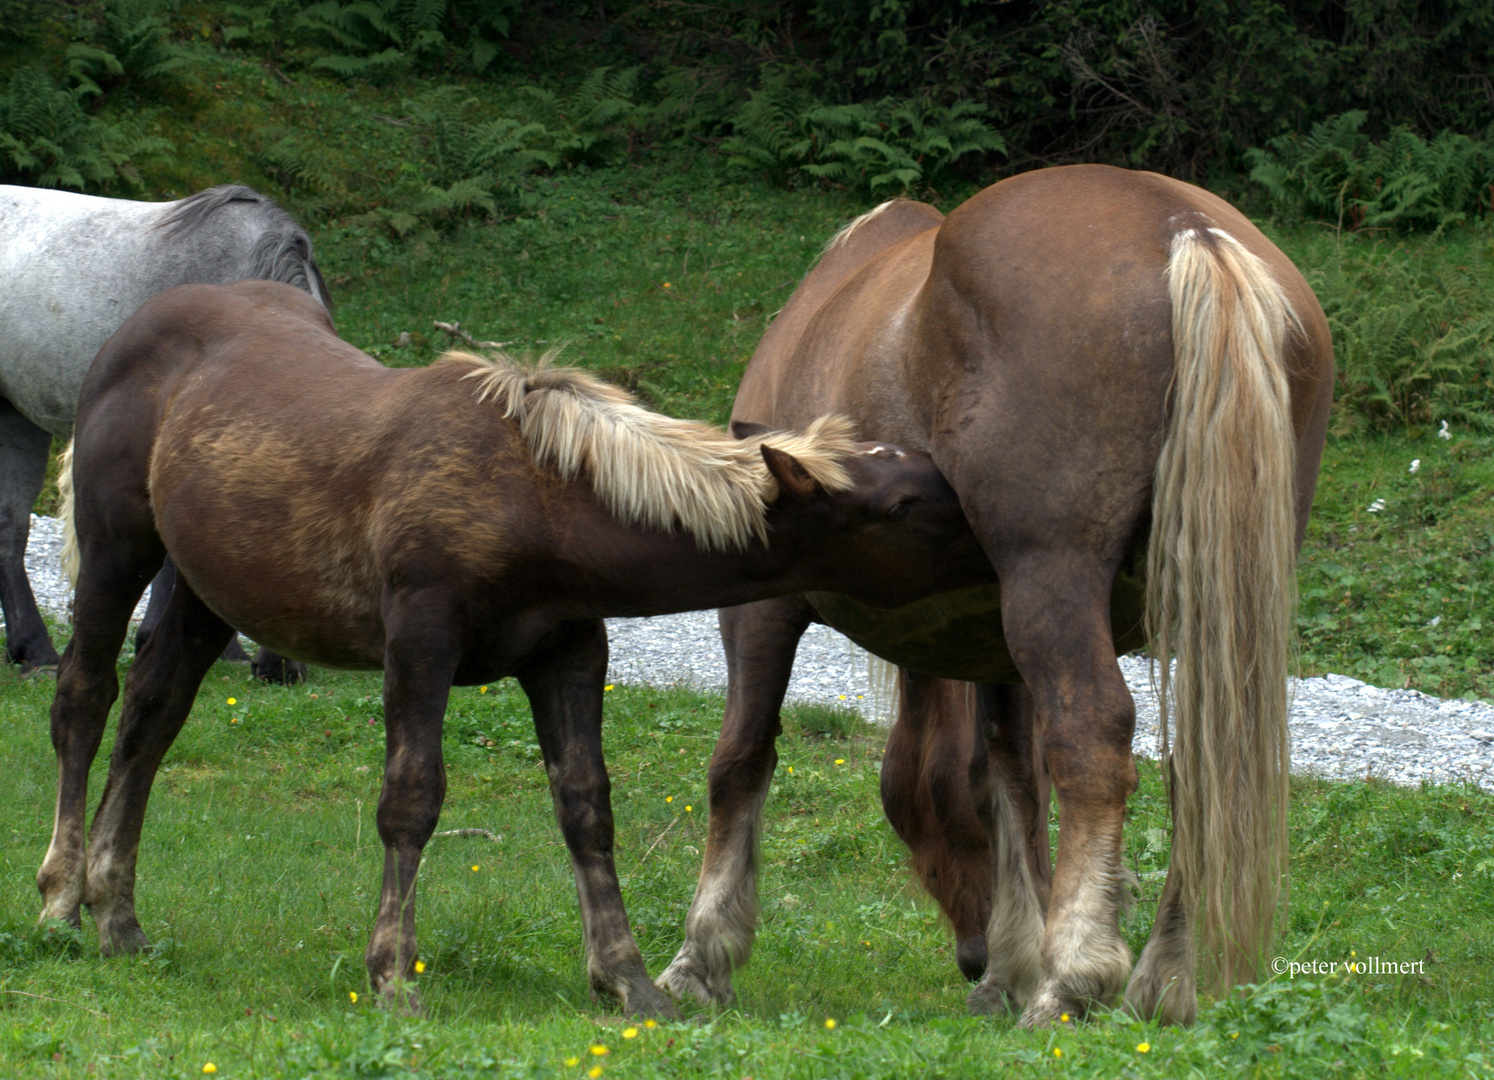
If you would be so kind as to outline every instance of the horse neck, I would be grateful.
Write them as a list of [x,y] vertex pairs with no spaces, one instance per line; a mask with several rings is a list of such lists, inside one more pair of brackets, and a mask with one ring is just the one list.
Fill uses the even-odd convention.
[[789,533],[776,534],[768,547],[755,540],[743,549],[703,549],[693,536],[680,532],[670,534],[624,526],[609,518],[600,531],[590,528],[570,533],[562,559],[581,568],[587,598],[610,615],[650,615],[743,604],[808,588],[815,584],[810,551]]

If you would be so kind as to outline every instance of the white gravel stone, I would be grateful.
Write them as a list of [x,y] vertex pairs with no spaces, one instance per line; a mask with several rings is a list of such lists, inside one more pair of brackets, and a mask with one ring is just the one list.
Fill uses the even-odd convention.
[[[1494,790],[1494,707],[1482,701],[1441,700],[1413,690],[1377,688],[1346,675],[1331,675],[1292,681],[1291,748],[1293,770],[1338,779],[1378,778],[1401,784],[1468,781]],[[709,690],[725,690],[726,667],[713,610],[652,618],[609,620],[610,680],[623,683],[682,684]],[[802,638],[789,689],[789,698],[854,708],[873,719],[886,713],[875,701],[866,654],[834,630],[816,624]],[[26,567],[40,606],[58,617],[67,618],[70,590],[60,571],[61,525],[56,519],[33,517]],[[1156,757],[1157,713],[1146,660],[1132,656],[1120,658],[1121,669],[1137,702],[1136,753]]]

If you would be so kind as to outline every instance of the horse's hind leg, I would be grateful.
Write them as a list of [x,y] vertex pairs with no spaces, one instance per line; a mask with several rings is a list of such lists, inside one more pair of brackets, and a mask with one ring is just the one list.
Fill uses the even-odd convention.
[[1183,901],[1184,885],[1174,863],[1169,869],[1150,937],[1135,967],[1125,993],[1125,1004],[1133,1014],[1165,1023],[1191,1024],[1197,1015],[1196,959],[1195,928]]
[[86,874],[85,826],[88,774],[102,737],[108,712],[118,693],[116,666],[132,612],[161,556],[159,541],[150,532],[135,542],[84,543],[81,574],[74,603],[74,633],[59,666],[57,689],[51,709],[51,736],[59,767],[58,792],[53,837],[36,879],[44,902],[40,920],[61,919],[77,927]]
[[1042,946],[1045,918],[1051,895],[1052,873],[1048,829],[1051,784],[1040,737],[1036,729],[1036,708],[1031,694],[1025,686],[985,685],[977,689],[977,707],[983,753],[972,765],[972,790],[983,796],[977,805],[991,842],[992,885],[987,974],[969,996],[971,1011],[984,1014],[1010,1008],[1020,1009],[1031,999],[1042,978]]
[[949,919],[956,935],[956,961],[962,973],[972,981],[980,979],[987,965],[986,929],[991,915],[991,847],[975,801],[986,801],[987,776],[984,745],[977,728],[971,684],[922,676],[903,670],[898,677],[898,714],[888,738],[881,774],[881,798],[888,820],[909,849],[913,869]]
[[610,783],[601,751],[602,690],[607,662],[606,632],[601,620],[565,624],[560,641],[527,659],[517,676],[530,701],[537,735],[545,759],[555,811],[572,863],[580,904],[589,978],[594,991],[616,997],[627,1015],[676,1016],[672,1001],[650,982],[626,915],[614,861],[614,823],[610,802]]
[[1003,629],[1013,657],[1033,697],[1046,760],[1060,803],[1060,839],[1041,951],[1041,977],[1020,1019],[1024,1027],[1052,1023],[1063,1014],[1082,1015],[1091,1005],[1112,1003],[1129,973],[1131,956],[1118,928],[1118,912],[1126,898],[1127,879],[1122,863],[1124,804],[1137,784],[1131,749],[1135,707],[1116,661],[1108,614],[1113,567],[1081,551],[1072,553],[1028,552],[1002,565]]
[[106,786],[89,835],[87,878],[83,898],[98,926],[102,951],[107,955],[137,951],[147,943],[135,913],[134,888],[139,841],[150,791],[158,766],[186,720],[201,681],[233,631],[183,582],[179,580],[160,623],[130,668]]
[[781,729],[779,713],[790,677],[797,643],[810,622],[809,609],[795,596],[722,609],[719,618],[728,664],[728,689],[724,721],[708,771],[709,824],[706,849],[694,899],[686,920],[686,941],[656,983],[675,997],[692,996],[703,1004],[728,1001],[732,995],[732,970],[746,963],[754,940],[757,917],[757,852],[762,810],[777,759],[775,741]]
[[51,436],[21,415],[10,402],[0,398],[0,609],[3,613],[6,633],[6,656],[10,662],[20,664],[24,673],[58,664],[58,657],[48,635],[26,574],[24,557],[29,533],[31,509],[43,485]]

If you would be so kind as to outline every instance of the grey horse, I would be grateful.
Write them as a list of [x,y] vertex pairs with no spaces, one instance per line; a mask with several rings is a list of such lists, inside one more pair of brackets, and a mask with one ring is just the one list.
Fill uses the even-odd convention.
[[[42,487],[52,436],[70,433],[82,380],[99,348],[143,301],[163,290],[185,283],[224,283],[244,279],[268,279],[295,285],[329,307],[327,287],[315,262],[310,237],[292,217],[269,198],[241,185],[222,185],[174,202],[154,203],[110,199],[45,189],[0,186],[0,607],[5,621],[7,658],[26,673],[58,663],[25,572],[24,555],[30,527],[30,510]],[[162,603],[170,596],[175,574],[168,561],[151,592]],[[255,671],[284,673],[278,658],[261,652]]]

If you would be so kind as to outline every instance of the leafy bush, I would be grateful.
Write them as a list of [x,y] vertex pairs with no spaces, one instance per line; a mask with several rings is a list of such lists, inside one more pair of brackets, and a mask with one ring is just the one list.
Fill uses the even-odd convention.
[[540,124],[551,133],[554,152],[564,161],[574,164],[598,165],[613,164],[625,155],[649,114],[633,100],[638,92],[639,68],[630,68],[614,71],[607,66],[592,70],[572,94],[564,95],[536,86],[522,86],[523,104],[511,111],[520,112],[527,121]]
[[104,5],[100,20],[86,41],[71,43],[66,52],[69,81],[85,94],[95,96],[116,85],[132,81],[141,82],[173,76],[196,60],[190,49],[170,42],[171,29],[163,18],[151,12],[149,0],[110,0]]
[[83,89],[62,89],[39,67],[22,67],[14,73],[0,98],[0,180],[44,187],[69,187],[81,190],[90,185],[105,184],[122,176],[134,180],[129,164],[133,157],[168,150],[170,145],[164,139],[131,135],[127,130],[85,112],[82,106]]
[[1336,423],[1340,430],[1367,427],[1397,427],[1410,431],[1445,420],[1484,429],[1494,429],[1494,300],[1489,293],[1492,253],[1484,244],[1453,255],[1434,240],[1388,244],[1366,239],[1324,236],[1292,254],[1306,273],[1327,314],[1337,356]]
[[763,84],[734,117],[735,134],[721,145],[732,165],[764,172],[772,181],[791,188],[807,180],[835,183],[867,192],[874,197],[898,194],[913,188],[934,188],[955,178],[957,165],[968,156],[1007,151],[1003,138],[982,120],[987,110],[983,105],[963,100],[947,106],[924,102],[884,100],[869,104],[826,105],[815,101],[805,89],[783,71],[767,73]]
[[1290,214],[1300,216],[1320,215],[1349,228],[1399,227],[1440,229],[1488,210],[1494,189],[1494,143],[1443,130],[1429,143],[1405,127],[1394,128],[1384,140],[1373,141],[1360,130],[1368,117],[1364,111],[1351,111],[1314,124],[1307,135],[1291,134],[1272,139],[1266,148],[1247,151],[1252,179],[1266,190],[1276,204]]
[[[346,77],[375,78],[405,69],[412,59],[428,61],[442,57],[452,45],[466,51],[470,68],[481,73],[491,64],[521,7],[521,0],[317,0],[297,15],[289,28],[327,51],[310,65]],[[231,31],[225,31],[225,40],[255,41],[256,35],[269,33],[284,20],[276,17],[283,5],[282,0],[270,0],[266,5],[234,5],[231,12],[238,21]]]

